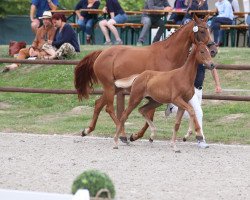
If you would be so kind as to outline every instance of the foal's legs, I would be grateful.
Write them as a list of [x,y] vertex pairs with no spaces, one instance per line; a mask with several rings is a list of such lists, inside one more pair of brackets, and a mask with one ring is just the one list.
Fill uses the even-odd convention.
[[118,149],[118,140],[119,134],[122,130],[124,128],[124,124],[127,119],[129,115],[134,109],[141,101],[143,98],[143,96],[138,96],[134,97],[131,95],[129,100],[128,107],[124,110],[120,119],[120,123],[116,126],[116,132],[114,138],[115,145],[114,148],[117,149]]
[[[144,135],[144,134],[149,126],[150,125],[146,122],[142,129],[136,133],[135,133],[130,136],[130,140],[131,142],[140,139],[138,138],[142,138]],[[153,109],[149,111],[148,112],[147,114],[150,120],[153,121],[154,113],[155,113],[155,109]]]
[[178,153],[181,151],[177,148],[176,143],[177,135],[181,122],[183,115],[185,110],[179,107],[178,107],[175,123],[175,127],[174,125],[173,131],[171,143],[171,146],[176,153]]
[[[156,134],[156,128],[151,117],[153,116],[147,114],[151,111],[152,114],[152,110],[155,111],[155,107],[156,108],[162,105],[162,104],[157,102],[152,99],[149,99],[149,102],[141,107],[139,108],[139,112],[142,114],[145,119],[151,130],[151,134],[149,140],[151,142],[153,142],[154,138]],[[153,113],[154,115],[154,112]]]
[[186,103],[182,98],[177,98],[174,103],[175,104],[179,107],[185,110],[189,113],[190,117],[190,118],[194,124],[195,131],[196,135],[196,139],[199,141],[203,140],[203,135],[202,137],[201,129],[197,120],[193,107],[192,108],[191,104]]

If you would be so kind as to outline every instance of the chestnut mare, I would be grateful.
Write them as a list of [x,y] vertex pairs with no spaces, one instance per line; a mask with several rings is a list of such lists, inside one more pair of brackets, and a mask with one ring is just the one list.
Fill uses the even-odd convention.
[[[88,98],[89,94],[91,91],[94,83],[101,83],[104,91],[102,95],[96,101],[92,120],[88,128],[84,129],[81,136],[87,135],[95,129],[96,123],[101,110],[106,104],[106,110],[117,126],[120,120],[116,117],[114,110],[114,97],[117,92],[121,91],[121,89],[117,89],[114,84],[115,80],[127,77],[133,74],[138,74],[146,70],[169,71],[182,66],[185,62],[188,56],[190,47],[195,40],[203,42],[209,46],[211,55],[216,55],[217,51],[217,48],[211,40],[210,33],[206,23],[208,18],[208,15],[202,20],[195,16],[194,19],[180,28],[168,38],[164,40],[145,47],[117,46],[113,46],[107,49],[94,51],[83,58],[75,68],[74,77],[74,82],[78,95],[79,101],[83,98]],[[142,129],[137,133],[131,135],[131,140],[135,140],[143,136],[144,133],[148,127],[147,122]],[[123,128],[120,139],[124,142],[127,142],[127,137]],[[154,111],[151,112],[149,117],[153,118]]]
[[133,75],[129,78],[125,78],[115,81],[116,87],[125,88],[131,87],[130,97],[127,109],[124,111],[120,120],[120,124],[117,126],[116,133],[114,138],[115,142],[115,148],[118,148],[118,137],[121,130],[130,113],[139,105],[143,98],[149,99],[148,103],[139,108],[139,111],[143,116],[150,127],[151,131],[150,140],[152,142],[155,136],[156,129],[152,120],[148,116],[148,112],[153,109],[155,109],[163,104],[172,103],[178,106],[178,110],[175,123],[173,130],[172,145],[175,151],[179,152],[175,144],[176,136],[180,126],[181,120],[185,110],[188,112],[195,128],[196,138],[198,141],[203,142],[203,137],[192,105],[188,103],[194,94],[194,82],[196,77],[198,64],[204,64],[208,69],[212,70],[215,66],[213,62],[208,49],[202,42],[197,44],[193,44],[191,52],[185,64],[181,68],[166,72],[147,70],[138,75]]

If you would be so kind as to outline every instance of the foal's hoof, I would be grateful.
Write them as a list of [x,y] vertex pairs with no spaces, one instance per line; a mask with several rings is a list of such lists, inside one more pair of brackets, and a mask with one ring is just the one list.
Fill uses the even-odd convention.
[[83,130],[81,134],[82,137],[87,136],[87,133],[86,135],[85,130]]
[[183,141],[184,142],[188,141],[187,140],[184,136]]
[[122,142],[128,144],[129,143],[127,137],[121,136],[119,137]]
[[149,138],[149,142],[152,143],[153,141],[153,139]]
[[136,140],[133,139],[133,135],[130,136],[130,141],[132,142]]
[[118,149],[118,146],[114,146],[113,149]]

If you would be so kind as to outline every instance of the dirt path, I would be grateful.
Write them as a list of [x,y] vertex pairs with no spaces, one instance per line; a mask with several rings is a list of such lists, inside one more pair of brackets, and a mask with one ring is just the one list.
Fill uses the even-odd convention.
[[218,199],[233,200],[250,199],[250,146],[211,144],[209,149],[198,149],[195,143],[180,143],[178,144],[182,152],[179,154],[173,152],[170,147],[169,142],[163,141],[156,141],[152,144],[145,140],[136,142],[129,146],[121,144],[118,150],[112,150],[113,140],[109,138],[108,139],[91,137],[82,138],[78,136],[38,135],[31,134],[5,133],[0,133],[0,188],[7,189],[27,190],[47,192],[70,193],[71,189],[71,185],[75,177],[87,169],[98,169],[105,172],[110,176],[114,183],[117,191],[116,200],[152,200],[181,199],[196,200],[209,199],[213,200]]

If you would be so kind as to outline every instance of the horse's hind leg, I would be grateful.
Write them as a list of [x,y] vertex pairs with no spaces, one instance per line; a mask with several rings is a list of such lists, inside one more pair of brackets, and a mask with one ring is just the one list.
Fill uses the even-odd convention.
[[91,133],[95,128],[97,120],[99,116],[100,112],[102,109],[106,104],[105,97],[102,95],[100,98],[95,101],[94,113],[93,114],[92,120],[88,128],[86,128],[83,130],[81,135],[83,136],[87,136],[86,135]]
[[[151,130],[151,133],[149,141],[152,142],[153,142],[154,136],[155,138],[156,129],[153,123],[153,116],[155,109],[156,108],[163,104],[157,102],[152,99],[149,99],[149,102],[143,106],[139,108],[139,111],[144,117]],[[131,138],[134,139],[136,138],[137,140],[140,136],[142,137],[143,135],[138,135],[135,134],[131,135]]]
[[[139,139],[140,137],[141,139],[144,135],[144,134],[149,126],[147,122],[146,122],[142,129],[136,133],[132,134],[130,137],[130,141],[132,142]],[[150,120],[153,121],[154,113],[155,113],[155,109],[151,109],[153,110],[150,110],[147,114]]]

